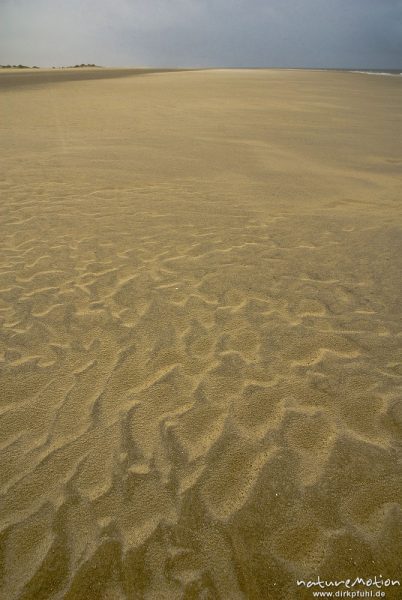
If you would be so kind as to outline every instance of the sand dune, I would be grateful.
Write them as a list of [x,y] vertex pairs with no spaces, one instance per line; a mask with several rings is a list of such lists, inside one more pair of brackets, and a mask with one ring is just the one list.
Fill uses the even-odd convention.
[[[67,73],[31,74],[0,74],[1,146],[0,372],[0,596],[6,600],[191,600],[291,599],[312,597],[311,591],[296,588],[296,578],[400,577],[401,487],[400,439],[402,424],[401,381],[401,298],[402,80],[347,73],[221,70],[130,75],[72,80]],[[401,589],[387,589],[387,599],[398,598]]]

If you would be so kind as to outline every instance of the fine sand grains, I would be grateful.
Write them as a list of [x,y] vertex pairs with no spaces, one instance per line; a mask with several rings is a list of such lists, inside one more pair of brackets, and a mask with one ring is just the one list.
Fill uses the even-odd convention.
[[[401,299],[402,79],[334,72],[222,71],[129,74],[103,71],[93,79],[38,73],[0,74],[1,149],[0,262],[0,597],[8,600],[287,600],[312,598],[311,592],[297,588],[296,579],[401,578],[401,458],[399,442],[402,430]],[[399,598],[400,589],[387,589],[387,600]]]

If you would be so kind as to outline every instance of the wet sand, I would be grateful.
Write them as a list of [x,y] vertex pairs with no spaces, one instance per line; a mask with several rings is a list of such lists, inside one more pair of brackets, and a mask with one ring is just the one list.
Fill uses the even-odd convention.
[[[402,79],[332,72],[241,70],[109,75],[102,69],[102,78],[60,71],[56,73],[0,73],[1,152],[0,211],[0,597],[9,600],[286,600],[312,598],[312,591],[297,589],[296,579],[374,577],[401,579],[401,470],[400,437],[402,429],[401,369]],[[400,589],[387,589],[387,600],[399,597]]]

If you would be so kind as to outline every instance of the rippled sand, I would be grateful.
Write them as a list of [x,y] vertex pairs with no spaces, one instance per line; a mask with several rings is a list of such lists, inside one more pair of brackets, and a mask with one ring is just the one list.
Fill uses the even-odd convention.
[[[6,600],[249,600],[312,598],[311,592],[297,590],[296,578],[401,577],[401,467],[398,440],[402,431],[401,298],[402,80],[347,72],[218,71],[134,74],[101,71],[95,78],[64,73],[0,73],[1,152],[0,301],[1,342],[0,437],[0,597]],[[398,598],[401,590],[387,591],[387,599]]]

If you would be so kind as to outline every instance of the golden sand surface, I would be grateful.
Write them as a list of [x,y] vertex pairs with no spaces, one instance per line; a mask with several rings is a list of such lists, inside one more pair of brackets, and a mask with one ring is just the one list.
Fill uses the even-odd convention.
[[[247,70],[142,73],[101,70],[96,77],[69,72],[0,73],[1,156],[0,355],[0,597],[5,600],[287,600],[312,598],[312,591],[296,587],[296,579],[374,577],[401,579],[401,435],[402,78],[338,72]],[[400,589],[387,589],[387,600],[400,597]]]

